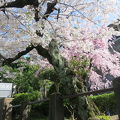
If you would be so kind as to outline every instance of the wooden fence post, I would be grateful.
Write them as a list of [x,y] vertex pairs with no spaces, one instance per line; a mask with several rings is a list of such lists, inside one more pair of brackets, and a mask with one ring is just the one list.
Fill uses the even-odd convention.
[[49,107],[49,120],[64,120],[64,113],[63,100],[60,94],[56,93],[55,93],[50,96]]
[[29,116],[31,108],[31,105],[27,105],[26,103],[22,103],[21,107],[20,108],[20,118],[18,119],[23,120],[29,120],[30,119]]
[[119,119],[120,120],[120,77],[119,77],[115,79],[114,78],[113,83],[114,91],[116,99],[117,110]]

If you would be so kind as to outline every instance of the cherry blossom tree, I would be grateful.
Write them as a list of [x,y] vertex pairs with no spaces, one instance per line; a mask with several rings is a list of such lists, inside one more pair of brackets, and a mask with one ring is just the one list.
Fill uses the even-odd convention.
[[[59,89],[64,89],[64,94],[75,94],[79,91],[83,92],[87,90],[83,88],[85,88],[84,79],[82,85],[80,81],[79,83],[81,90],[75,89],[73,83],[76,79],[74,71],[69,68],[69,63],[68,61],[74,57],[79,60],[81,56],[85,56],[91,60],[90,68],[89,83],[91,89],[98,89],[111,86],[111,82],[107,80],[107,75],[112,78],[119,75],[119,53],[111,54],[108,48],[108,40],[112,39],[113,29],[109,29],[106,27],[110,19],[109,17],[113,14],[115,18],[118,15],[119,1],[107,0],[102,1],[102,0],[97,1],[95,0],[90,1],[84,0],[53,0],[29,0],[31,1],[23,0],[17,0],[13,1],[6,1],[2,3],[0,7],[1,13],[0,12],[1,18],[1,40],[0,38],[1,44],[0,53],[1,65],[12,65],[17,60],[26,54],[31,56],[34,62],[38,62],[43,64],[43,60],[48,66],[48,63],[52,65],[54,69],[57,74],[57,77],[55,81],[56,85],[56,91],[59,92]],[[94,112],[90,109],[92,104],[86,104],[90,102],[87,97],[78,97],[75,101],[73,100],[70,101],[74,108],[75,117],[79,120],[87,119],[94,116]],[[65,89],[67,85],[69,89]],[[83,105],[79,102],[80,100],[83,104]],[[62,88],[59,87],[62,85]],[[78,103],[76,106],[76,102]],[[36,55],[39,54],[40,56]]]

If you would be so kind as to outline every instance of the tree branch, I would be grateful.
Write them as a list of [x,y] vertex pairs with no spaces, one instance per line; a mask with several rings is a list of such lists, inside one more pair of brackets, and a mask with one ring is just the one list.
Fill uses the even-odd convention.
[[56,10],[55,5],[57,4],[57,0],[56,0],[52,2],[48,2],[47,5],[47,9],[43,17],[43,19],[45,19],[46,20],[53,11]]
[[47,58],[47,59],[51,65],[52,63],[52,59],[47,49],[43,48],[40,44],[35,47],[39,55],[44,56],[42,57]]
[[0,59],[5,59],[3,60],[7,59],[1,54],[0,55]]
[[31,5],[38,7],[39,3],[38,0],[16,0],[11,2],[10,2],[3,4],[5,5],[0,6],[0,8],[9,8],[14,7],[19,8],[23,8],[24,6]]
[[33,45],[31,45],[27,47],[26,50],[19,52],[16,56],[12,58],[8,58],[4,60],[2,65],[9,65],[10,64],[21,57],[22,56],[28,53],[35,48]]

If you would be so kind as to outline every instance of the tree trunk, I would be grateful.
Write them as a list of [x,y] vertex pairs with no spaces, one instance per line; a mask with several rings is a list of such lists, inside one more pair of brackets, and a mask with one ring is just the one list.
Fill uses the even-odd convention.
[[[86,87],[84,83],[84,81],[80,81],[75,77],[75,75],[72,70],[71,71],[66,60],[60,55],[56,40],[53,39],[50,44],[49,47],[49,53],[52,59],[52,64],[58,76],[56,80],[55,79],[55,84],[56,84],[58,88],[56,89],[58,89],[60,85],[60,91],[57,92],[61,92],[63,94],[76,94],[78,92],[84,92],[86,91]],[[90,118],[95,118],[95,111],[93,106],[95,105],[90,100],[88,97],[84,96],[83,97],[79,97],[72,99],[70,99],[70,105],[72,105],[74,114],[76,119],[79,120],[88,120]],[[80,82],[76,83],[79,84],[79,89],[78,87],[74,87],[77,85],[73,82],[75,81],[76,81],[76,80]]]

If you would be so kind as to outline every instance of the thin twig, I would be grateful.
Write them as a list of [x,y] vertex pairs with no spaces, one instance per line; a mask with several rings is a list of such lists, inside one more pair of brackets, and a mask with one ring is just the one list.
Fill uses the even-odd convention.
[[97,24],[97,23],[93,21],[89,18],[84,15],[85,14],[81,12],[73,6],[71,5],[69,5],[65,3],[58,3],[72,8],[80,14],[85,18],[91,22],[99,26],[99,24]]

